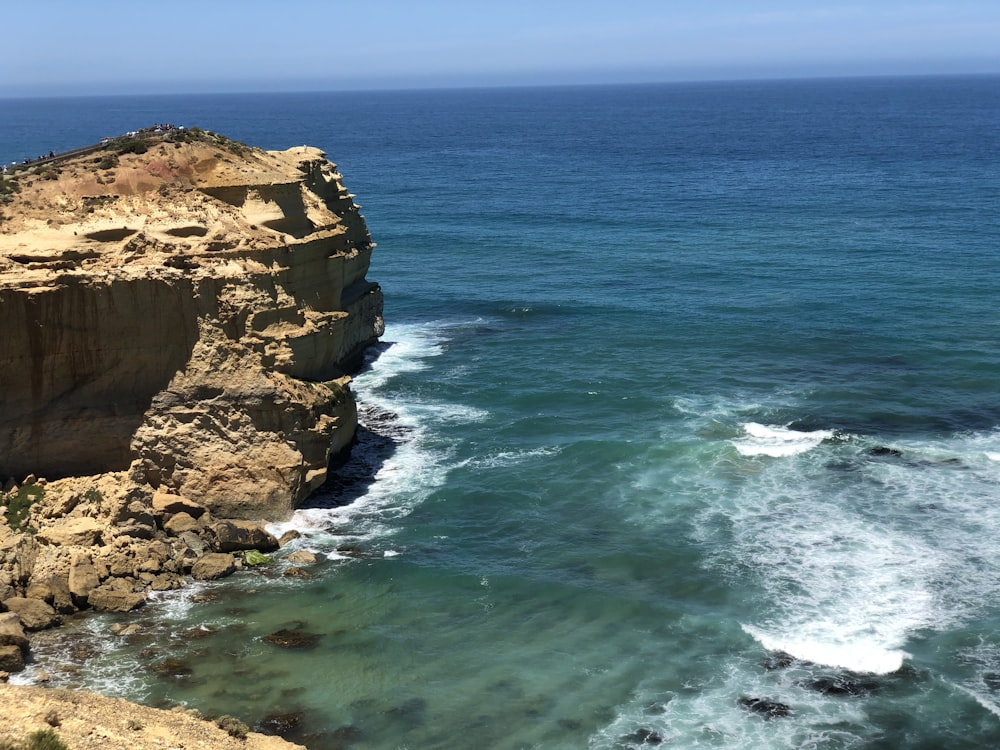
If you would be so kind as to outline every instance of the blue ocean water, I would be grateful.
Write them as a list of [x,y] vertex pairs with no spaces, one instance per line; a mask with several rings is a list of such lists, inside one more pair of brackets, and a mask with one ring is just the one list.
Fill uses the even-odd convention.
[[[1000,276],[1000,77],[714,83],[532,89],[0,101],[0,162],[72,147],[159,121],[203,127],[267,148],[316,144],[338,163],[379,245],[370,275],[385,291],[387,333],[355,381],[365,425],[344,482],[316,498],[288,524],[307,532],[299,545],[322,555],[312,579],[282,577],[283,565],[163,599],[146,608],[143,633],[122,640],[108,635],[109,618],[90,617],[37,643],[35,664],[60,684],[82,685],[154,703],[182,702],[270,728],[281,722],[312,748],[785,748],[980,748],[1000,746]],[[276,629],[295,626],[321,637],[312,651],[281,651],[261,639]],[[168,657],[187,659],[192,675],[163,677],[151,668]]]

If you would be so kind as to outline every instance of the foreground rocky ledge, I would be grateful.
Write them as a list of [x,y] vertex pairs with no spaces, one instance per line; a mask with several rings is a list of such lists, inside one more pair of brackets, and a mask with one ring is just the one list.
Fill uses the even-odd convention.
[[51,731],[71,750],[161,750],[181,748],[207,750],[303,750],[302,746],[288,742],[280,738],[247,732],[236,723],[207,721],[183,710],[164,711],[86,692],[0,684],[0,742],[21,743],[34,732]]

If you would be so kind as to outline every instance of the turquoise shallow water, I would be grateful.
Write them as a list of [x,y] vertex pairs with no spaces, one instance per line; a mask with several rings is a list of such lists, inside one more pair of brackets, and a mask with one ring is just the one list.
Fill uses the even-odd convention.
[[[284,564],[212,587],[215,601],[195,603],[196,588],[148,606],[143,634],[123,640],[107,636],[108,618],[90,618],[38,645],[36,665],[60,681],[154,702],[181,702],[273,727],[278,715],[314,748],[621,748],[651,746],[738,748],[979,748],[1000,745],[999,548],[1000,508],[1000,365],[997,262],[1000,245],[1000,79],[983,77],[432,92],[3,102],[0,160],[65,147],[157,121],[199,125],[266,147],[318,144],[340,165],[379,245],[371,276],[385,287],[388,330],[355,383],[366,424],[344,489],[319,496],[291,522],[322,561],[309,581],[280,576]],[[262,639],[280,628],[300,628],[320,637],[308,651],[280,650]],[[766,718],[746,705],[759,697],[787,707],[789,715]],[[192,673],[165,677],[152,668],[169,658],[183,659]],[[86,658],[83,671],[61,667]]]

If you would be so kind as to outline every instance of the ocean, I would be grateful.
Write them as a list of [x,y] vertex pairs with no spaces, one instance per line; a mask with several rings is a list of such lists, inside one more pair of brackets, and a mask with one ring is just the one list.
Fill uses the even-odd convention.
[[[986,76],[823,80],[434,91],[7,100],[0,103],[0,162],[66,149],[158,122],[206,128],[266,149],[314,144],[338,163],[378,245],[369,276],[385,290],[387,332],[353,383],[363,412],[359,442],[337,485],[318,494],[286,524],[305,533],[293,546],[319,554],[312,578],[288,577],[284,562],[158,598],[136,616],[88,616],[35,638],[35,661],[21,679],[84,687],[157,705],[186,704],[211,715],[228,714],[320,749],[582,748],[919,749],[1000,748],[1000,78]],[[263,639],[281,628],[315,635],[311,649],[281,649]],[[112,623],[141,624],[135,636],[113,636]]]

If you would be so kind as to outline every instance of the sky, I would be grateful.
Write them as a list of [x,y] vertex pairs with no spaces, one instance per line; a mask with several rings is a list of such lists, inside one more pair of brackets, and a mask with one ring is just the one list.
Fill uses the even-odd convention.
[[474,0],[4,0],[2,20],[5,31],[0,60],[0,97],[129,94],[343,90],[605,83],[916,74],[1000,73],[1000,2],[996,0],[869,0],[862,2],[826,0]]

